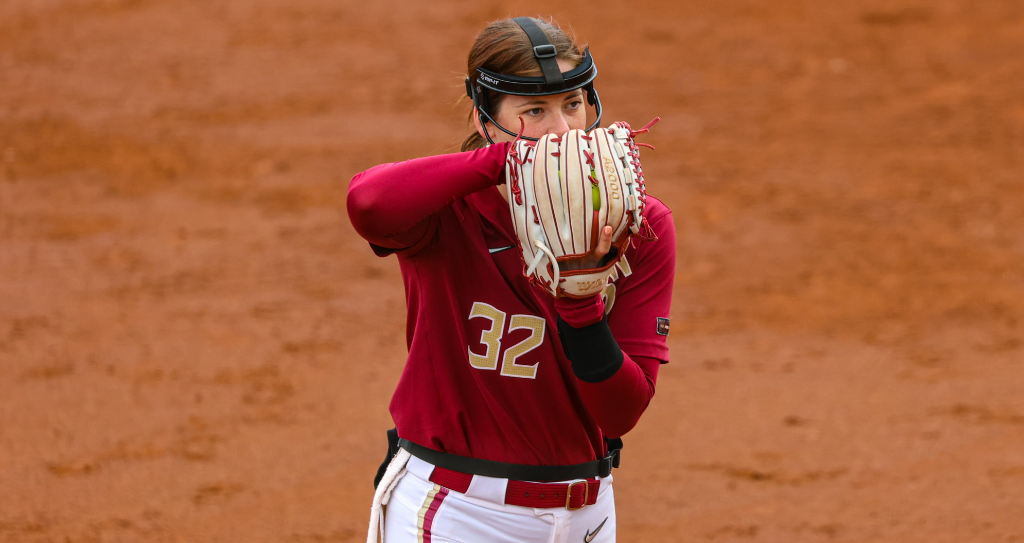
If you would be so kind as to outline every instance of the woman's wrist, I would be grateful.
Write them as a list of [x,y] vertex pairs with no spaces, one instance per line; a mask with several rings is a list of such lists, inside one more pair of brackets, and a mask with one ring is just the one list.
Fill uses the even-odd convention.
[[604,316],[605,306],[602,295],[595,295],[584,299],[561,297],[555,299],[554,306],[562,321],[574,328],[582,328],[600,322]]

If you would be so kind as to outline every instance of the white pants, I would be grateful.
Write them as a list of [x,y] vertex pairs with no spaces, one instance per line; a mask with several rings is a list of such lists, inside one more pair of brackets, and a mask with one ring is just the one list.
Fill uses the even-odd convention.
[[394,487],[387,505],[384,523],[384,543],[520,543],[614,543],[616,539],[616,520],[611,476],[602,479],[596,503],[573,511],[562,508],[534,508],[503,504],[507,480],[476,476],[465,494],[450,490],[428,481],[434,466],[413,456],[408,461],[405,472]]

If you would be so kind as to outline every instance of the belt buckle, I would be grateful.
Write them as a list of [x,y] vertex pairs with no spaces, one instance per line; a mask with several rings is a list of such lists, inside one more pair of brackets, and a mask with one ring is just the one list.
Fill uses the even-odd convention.
[[[571,511],[580,509],[586,505],[589,498],[589,486],[586,480],[581,480],[569,484],[566,495],[566,509]],[[572,507],[571,502],[573,494],[573,488],[577,485],[583,485],[584,493],[583,501],[579,507]]]

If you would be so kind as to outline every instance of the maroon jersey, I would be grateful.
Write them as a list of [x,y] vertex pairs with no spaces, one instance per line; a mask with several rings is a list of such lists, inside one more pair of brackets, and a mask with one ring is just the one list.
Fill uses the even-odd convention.
[[[659,240],[637,243],[626,251],[604,295],[609,326],[626,357],[623,367],[609,381],[595,384],[578,381],[559,341],[553,297],[530,284],[524,274],[507,205],[493,184],[500,179],[501,147],[469,153],[421,159],[424,174],[407,179],[409,183],[425,184],[452,194],[438,210],[415,209],[402,227],[410,227],[404,249],[379,247],[379,241],[394,238],[380,231],[377,238],[352,210],[352,192],[357,184],[373,191],[374,176],[354,180],[350,192],[350,212],[357,227],[372,243],[378,255],[398,254],[408,302],[407,341],[410,354],[389,408],[401,437],[434,449],[458,455],[517,464],[560,465],[587,462],[603,456],[605,435],[618,436],[634,424],[652,396],[659,361],[669,360],[666,341],[675,256],[675,232],[670,211],[658,200],[648,196],[647,218]],[[489,178],[482,189],[466,176]],[[433,181],[428,169],[435,175],[447,175],[459,179]],[[619,422],[620,412],[633,413],[631,420]],[[376,198],[377,205],[387,207],[387,198]],[[384,190],[387,180],[381,179],[377,191]],[[402,164],[415,170],[416,160]],[[468,172],[462,165],[473,164]]]

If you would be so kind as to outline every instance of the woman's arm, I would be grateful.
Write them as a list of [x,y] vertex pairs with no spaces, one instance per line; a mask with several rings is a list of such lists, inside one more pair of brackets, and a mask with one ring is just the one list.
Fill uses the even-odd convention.
[[598,383],[578,382],[579,389],[584,402],[607,437],[612,438],[620,437],[630,431],[638,422],[654,395],[660,360],[639,356],[632,359],[624,353],[624,361],[622,367],[611,377]]
[[620,349],[613,336],[604,315],[604,304],[600,295],[584,300],[562,298],[556,299],[555,306],[559,315],[558,330],[566,353],[572,362],[572,366],[582,398],[589,411],[607,437],[615,438],[623,435],[633,428],[653,398],[660,360],[643,356],[631,357]]
[[458,199],[493,185],[503,183],[505,158],[508,151],[508,143],[502,143],[473,151],[415,159],[403,162],[380,165],[358,174],[351,180],[348,191],[347,206],[349,217],[357,232],[369,242],[387,248],[399,249],[412,246],[430,233],[429,216]]
[[[629,257],[637,259],[620,268],[622,275],[608,294],[612,309],[606,317],[604,300],[600,295],[584,300],[556,298],[555,307],[559,315],[558,329],[577,378],[577,384],[584,402],[607,437],[619,437],[634,427],[654,395],[659,366],[668,360],[666,337],[674,274],[676,251],[675,227],[670,212],[661,202],[650,201],[650,224],[658,237],[657,241],[646,241]],[[665,319],[665,329],[659,324]]]

